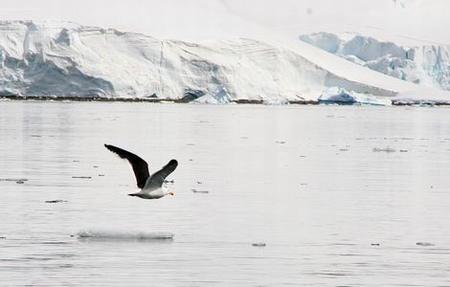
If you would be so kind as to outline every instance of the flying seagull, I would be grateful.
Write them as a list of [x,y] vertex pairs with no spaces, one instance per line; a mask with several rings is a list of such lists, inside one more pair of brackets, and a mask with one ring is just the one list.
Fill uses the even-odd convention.
[[166,165],[160,170],[149,176],[148,166],[147,162],[138,156],[130,152],[115,146],[106,144],[104,146],[109,150],[116,154],[120,157],[129,161],[132,166],[137,181],[137,185],[141,190],[136,193],[127,194],[130,196],[136,196],[145,199],[158,199],[163,197],[167,195],[174,195],[174,192],[166,192],[163,187],[164,179],[175,170],[178,164],[177,160],[173,159]]

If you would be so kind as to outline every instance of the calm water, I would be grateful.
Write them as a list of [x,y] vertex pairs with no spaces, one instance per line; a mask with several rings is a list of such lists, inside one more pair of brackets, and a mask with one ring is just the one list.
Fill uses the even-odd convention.
[[[386,286],[450,286],[450,110],[446,108],[352,107],[315,106],[265,106],[237,105],[223,106],[122,103],[4,102],[0,103],[0,277],[2,286],[30,285],[37,286]],[[111,143],[136,152],[148,161],[151,170],[158,169],[172,158],[179,159],[179,168],[168,178],[176,181],[170,187],[177,195],[157,200],[143,200],[126,196],[136,190],[131,169],[127,163],[105,149],[103,143]],[[84,230],[109,233],[163,232],[174,233],[174,239],[162,241],[116,240],[83,240],[70,236]],[[258,242],[266,243],[265,247],[251,246]],[[49,200],[66,200],[59,203],[45,203]],[[22,184],[11,179],[28,179]],[[195,194],[192,189],[210,192]]]

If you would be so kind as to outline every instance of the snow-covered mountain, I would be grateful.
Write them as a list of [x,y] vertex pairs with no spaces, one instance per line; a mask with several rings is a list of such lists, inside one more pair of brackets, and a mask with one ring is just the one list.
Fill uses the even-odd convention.
[[16,21],[0,21],[0,95],[83,97],[174,99],[196,100],[201,102],[226,103],[233,101],[258,101],[270,103],[316,100],[326,91],[337,88],[344,89],[350,93],[372,96],[391,97],[433,96],[442,99],[450,99],[449,93],[400,80],[355,64],[300,41],[293,45],[258,41],[250,39],[220,40],[197,43],[181,41],[156,39],[142,34],[121,32],[117,30],[83,26],[71,23],[60,23]]
[[301,40],[311,44],[328,52],[339,56],[355,63],[396,78],[419,84],[436,87],[440,89],[450,90],[450,46],[441,44],[431,43],[410,43],[407,45],[401,45],[388,41],[381,41],[371,37],[350,34],[344,35],[339,35],[323,32],[300,36]]

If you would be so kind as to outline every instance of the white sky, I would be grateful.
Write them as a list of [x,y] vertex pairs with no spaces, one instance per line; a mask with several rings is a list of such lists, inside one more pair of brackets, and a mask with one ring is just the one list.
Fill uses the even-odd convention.
[[[380,29],[395,35],[402,35],[450,43],[450,34],[447,30],[450,25],[450,21],[446,14],[450,9],[450,0],[275,0],[128,0],[124,1],[110,0],[0,0],[0,19],[40,20],[55,20],[72,21],[82,24],[117,28],[123,30],[141,32],[160,38],[174,38],[190,40],[244,36],[254,38],[261,38],[273,36],[294,38],[299,34],[316,30],[341,31],[376,31]],[[406,7],[402,8],[399,2],[406,2]]]

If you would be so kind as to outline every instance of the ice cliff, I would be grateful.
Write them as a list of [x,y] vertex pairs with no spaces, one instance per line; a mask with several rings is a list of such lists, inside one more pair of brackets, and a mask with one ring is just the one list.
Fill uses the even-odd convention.
[[[436,95],[440,93],[437,89],[429,89],[390,77],[394,76],[415,82],[424,82],[426,78],[438,81],[444,87],[449,88],[448,73],[433,76],[430,71],[438,73],[444,69],[435,64],[426,69],[427,75],[408,73],[418,65],[416,60],[420,58],[417,50],[382,44],[383,49],[374,51],[367,49],[367,39],[358,38],[354,41],[344,42],[334,35],[323,41],[316,36],[309,36],[313,44],[337,55],[343,55],[360,65],[356,65],[308,44],[300,42],[293,45],[264,42],[250,39],[218,40],[198,43],[157,39],[141,34],[84,26],[72,23],[39,23],[27,21],[2,21],[0,25],[0,96],[14,95],[31,96],[171,99],[214,103],[226,103],[234,101],[256,101],[268,103],[279,103],[316,100],[326,91],[332,88],[344,89],[350,93],[384,97],[395,97],[401,95]],[[426,63],[432,64],[431,58],[448,59],[447,50],[438,52],[429,47],[430,54],[423,54],[420,68]],[[382,72],[387,69],[386,76],[361,66],[366,66]],[[441,97],[450,98],[446,92]]]
[[339,35],[328,33],[317,33],[313,34],[300,36],[301,40],[354,63],[399,79],[415,83],[446,90],[450,90],[450,46],[446,45],[433,43],[413,44],[406,46],[387,41],[383,41],[370,37],[358,35]]

